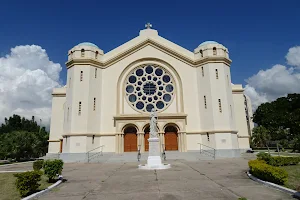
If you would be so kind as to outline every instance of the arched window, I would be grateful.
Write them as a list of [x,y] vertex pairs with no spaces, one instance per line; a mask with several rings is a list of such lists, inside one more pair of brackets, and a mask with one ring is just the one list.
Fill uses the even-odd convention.
[[210,140],[209,133],[207,131],[206,135],[207,133],[207,139],[209,143]]
[[204,96],[204,105],[205,109],[207,109],[207,105],[206,96]]
[[96,98],[94,98],[94,102],[93,109],[95,112],[96,108]]
[[202,73],[202,77],[204,77],[204,69],[205,68],[201,67]]
[[201,49],[200,52],[201,57],[203,57],[203,51]]
[[94,144],[95,135],[93,135],[92,138],[92,144]]
[[216,75],[216,79],[219,79],[218,73],[218,69],[215,69]]
[[97,78],[97,68],[95,68],[95,78]]
[[83,49],[81,49],[81,57],[84,57],[85,55],[85,50]]
[[98,54],[99,54],[97,50],[95,54],[95,59],[98,59]]
[[216,47],[213,47],[213,55],[217,55],[217,51]]
[[73,58],[73,51],[70,51],[70,57]]

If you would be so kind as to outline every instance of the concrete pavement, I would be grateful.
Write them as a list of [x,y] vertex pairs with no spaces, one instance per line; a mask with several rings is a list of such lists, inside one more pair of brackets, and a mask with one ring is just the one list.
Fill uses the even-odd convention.
[[124,200],[146,199],[177,200],[182,199],[191,200],[195,199],[208,200],[236,200],[240,197],[245,197],[249,200],[284,200],[293,199],[291,196],[275,189],[264,186],[249,179],[245,173],[248,167],[247,164],[248,159],[242,158],[237,158],[233,159],[227,159],[207,161],[191,162],[181,160],[167,161],[172,165],[171,169],[146,171],[137,169],[138,162],[125,163],[127,162],[119,163],[83,164],[84,163],[65,164],[63,174],[67,181],[56,188],[40,197],[39,199],[50,200],[50,199],[61,200],[70,199],[75,200],[84,199],[93,200],[91,199]]

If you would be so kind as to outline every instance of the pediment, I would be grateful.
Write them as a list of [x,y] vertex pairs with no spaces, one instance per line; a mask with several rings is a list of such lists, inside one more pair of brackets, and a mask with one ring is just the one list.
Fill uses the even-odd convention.
[[68,68],[76,64],[91,64],[102,68],[106,68],[132,54],[147,46],[151,46],[163,52],[188,64],[193,67],[196,67],[210,61],[215,62],[223,62],[229,66],[230,66],[231,60],[227,58],[215,56],[216,57],[206,57],[199,59],[195,59],[195,54],[192,52],[156,34],[146,34],[144,35],[140,34],[139,36],[106,53],[102,56],[100,60],[79,58],[70,60],[66,64]]

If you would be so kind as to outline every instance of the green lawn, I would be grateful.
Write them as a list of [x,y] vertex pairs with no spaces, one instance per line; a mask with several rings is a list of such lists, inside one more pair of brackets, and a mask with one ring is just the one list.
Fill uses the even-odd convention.
[[[12,175],[15,173],[0,173],[0,189],[1,187],[0,194],[1,200],[20,200],[21,198],[18,192],[14,183],[16,178]],[[48,178],[47,177],[43,175],[41,178],[42,180],[40,181],[41,187],[40,185],[39,190],[41,190],[45,189],[54,183],[49,183],[47,182]]]
[[284,168],[288,173],[288,181],[285,186],[294,190],[296,190],[300,191],[300,165],[298,164],[299,165],[283,166],[280,168]]

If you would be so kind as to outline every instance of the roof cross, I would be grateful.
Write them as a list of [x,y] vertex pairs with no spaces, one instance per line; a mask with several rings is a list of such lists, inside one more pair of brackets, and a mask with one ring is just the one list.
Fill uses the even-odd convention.
[[151,29],[152,28],[152,24],[148,22],[149,23],[145,24],[145,26],[147,29]]

